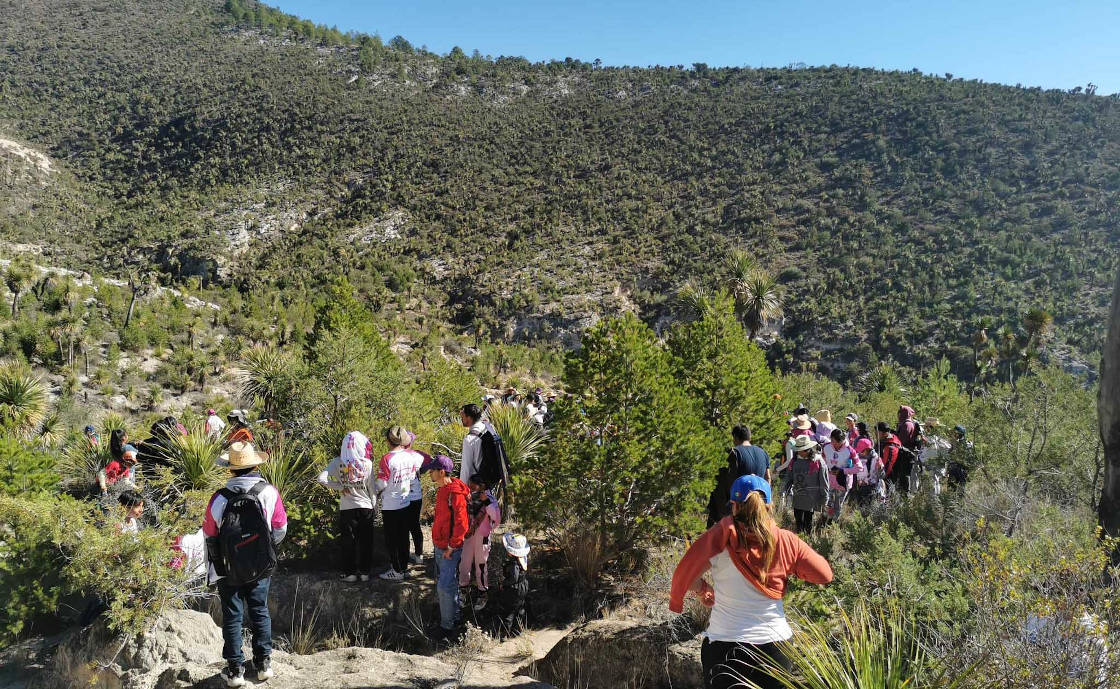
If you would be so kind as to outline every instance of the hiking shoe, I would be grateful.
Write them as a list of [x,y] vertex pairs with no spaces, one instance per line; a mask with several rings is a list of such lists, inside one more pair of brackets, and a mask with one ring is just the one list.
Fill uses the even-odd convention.
[[418,565],[423,564],[423,558],[422,554],[413,553],[413,554],[409,556],[409,563]]
[[357,575],[352,574],[348,575],[343,575],[340,577],[342,582],[349,583],[354,583],[359,580]]
[[229,663],[221,674],[225,681],[227,686],[232,688],[245,686],[245,675],[244,668],[239,664]]
[[370,576],[367,574],[361,574],[359,578],[361,582],[367,582],[370,580]]
[[264,658],[264,659],[253,661],[256,669],[256,677],[258,681],[266,681],[270,679],[275,675],[271,667],[270,658]]
[[404,575],[394,569],[390,569],[385,572],[379,575],[379,579],[390,581],[401,581],[404,579]]

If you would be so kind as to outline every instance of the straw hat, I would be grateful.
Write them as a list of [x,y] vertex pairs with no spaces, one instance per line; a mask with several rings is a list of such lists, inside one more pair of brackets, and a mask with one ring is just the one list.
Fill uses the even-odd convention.
[[795,437],[793,449],[797,452],[808,450],[815,448],[818,444],[816,440],[810,436],[806,435]]
[[387,441],[394,446],[403,447],[411,442],[411,434],[402,426],[397,425],[390,428],[386,435]]
[[264,463],[269,459],[269,453],[256,451],[251,443],[235,442],[230,447],[228,452],[220,455],[219,464],[227,467],[231,470],[237,470],[251,468]]
[[805,430],[810,429],[812,425],[807,414],[802,414],[795,417],[794,422],[794,427],[801,430]]
[[815,416],[816,420],[820,422],[832,424],[830,409],[822,409],[817,412]]
[[925,420],[923,425],[929,428],[938,428],[943,426],[937,417],[930,417]]

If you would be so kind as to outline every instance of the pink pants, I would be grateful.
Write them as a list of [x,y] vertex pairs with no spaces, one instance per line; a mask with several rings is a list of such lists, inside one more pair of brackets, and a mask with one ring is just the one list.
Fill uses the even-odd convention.
[[462,552],[462,557],[459,567],[459,586],[468,586],[471,581],[473,569],[477,589],[484,591],[488,589],[489,578],[487,566],[490,550],[489,538],[477,532],[464,542]]

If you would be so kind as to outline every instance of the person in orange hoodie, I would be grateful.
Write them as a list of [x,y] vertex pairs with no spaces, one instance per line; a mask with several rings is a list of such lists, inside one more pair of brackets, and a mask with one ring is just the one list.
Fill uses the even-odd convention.
[[[787,669],[791,666],[780,645],[793,636],[782,603],[790,574],[815,585],[831,583],[833,574],[829,563],[792,532],[777,527],[772,515],[771,486],[759,476],[747,475],[738,478],[731,487],[731,515],[724,518],[693,543],[679,563],[673,575],[669,607],[672,612],[682,612],[684,599],[688,592],[696,592],[704,604],[713,608],[701,651],[705,689],[720,689],[743,685],[744,677],[762,689],[781,686],[758,662],[760,655]],[[712,573],[711,585],[701,577],[710,569]]]
[[461,560],[464,541],[468,527],[467,498],[470,490],[461,480],[453,476],[454,466],[452,460],[444,455],[438,455],[422,465],[421,471],[428,471],[433,483],[437,488],[432,535],[437,573],[437,590],[441,617],[439,634],[445,639],[453,635],[458,619],[460,607],[458,568]]

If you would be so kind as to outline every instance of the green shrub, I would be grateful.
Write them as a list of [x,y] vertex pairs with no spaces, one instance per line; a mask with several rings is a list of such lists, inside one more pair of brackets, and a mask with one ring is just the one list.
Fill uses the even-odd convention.
[[50,454],[38,451],[5,434],[0,436],[0,494],[15,496],[51,492],[58,487],[58,477],[55,458]]
[[574,399],[557,402],[551,442],[543,459],[514,478],[520,515],[556,540],[597,543],[601,562],[608,562],[633,546],[645,545],[662,535],[687,532],[699,526],[697,507],[721,453],[705,443],[706,430],[695,405],[674,377],[673,359],[649,328],[631,314],[602,322],[585,333],[583,348],[569,355],[563,380]]

